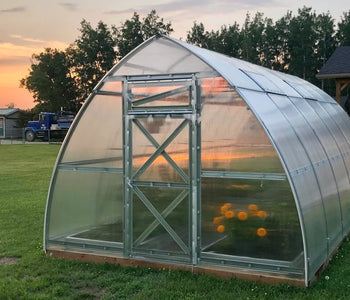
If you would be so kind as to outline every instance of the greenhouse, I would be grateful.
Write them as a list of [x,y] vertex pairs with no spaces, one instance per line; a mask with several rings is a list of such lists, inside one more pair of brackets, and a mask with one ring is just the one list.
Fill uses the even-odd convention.
[[166,36],[158,36],[148,40],[132,51],[110,70],[96,87],[79,112],[61,148],[53,173],[49,190],[45,217],[44,248],[48,256],[112,262],[124,265],[162,267],[272,282],[286,282],[308,286],[327,263],[350,229],[350,119],[338,104],[326,93],[304,80],[188,44]]

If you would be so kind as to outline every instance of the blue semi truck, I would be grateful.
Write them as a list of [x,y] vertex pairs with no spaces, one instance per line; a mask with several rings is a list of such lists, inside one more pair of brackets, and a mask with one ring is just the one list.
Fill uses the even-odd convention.
[[38,138],[43,140],[58,139],[64,138],[75,117],[75,113],[64,111],[58,113],[42,112],[39,115],[39,120],[35,121],[29,121],[27,126],[24,131],[25,140],[31,142]]

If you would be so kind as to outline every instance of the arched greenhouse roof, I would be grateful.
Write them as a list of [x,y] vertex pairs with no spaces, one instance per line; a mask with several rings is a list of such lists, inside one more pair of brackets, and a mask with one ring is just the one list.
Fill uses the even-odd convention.
[[[104,86],[117,81],[124,82],[136,77],[145,80],[166,74],[170,77],[176,79],[177,74],[197,74],[199,78],[210,77],[223,77],[245,102],[248,110],[252,111],[270,140],[278,156],[290,185],[299,219],[303,246],[303,259],[306,285],[349,232],[350,228],[350,121],[348,116],[331,97],[315,86],[300,78],[275,71],[211,51],[165,36],[160,36],[149,39],[127,55],[102,79],[90,97],[90,101],[96,95],[114,94],[104,90]],[[90,105],[88,100],[68,137],[58,160],[58,164],[62,161],[74,130],[84,119],[84,109]],[[48,199],[48,211],[52,201],[54,186],[54,179]],[[216,121],[220,123],[220,115]]]

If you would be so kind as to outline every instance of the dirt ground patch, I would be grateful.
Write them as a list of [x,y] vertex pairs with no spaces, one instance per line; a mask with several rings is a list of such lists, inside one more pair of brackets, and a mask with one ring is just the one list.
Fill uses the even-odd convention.
[[0,260],[0,265],[11,265],[16,263],[19,259],[18,257],[1,257]]

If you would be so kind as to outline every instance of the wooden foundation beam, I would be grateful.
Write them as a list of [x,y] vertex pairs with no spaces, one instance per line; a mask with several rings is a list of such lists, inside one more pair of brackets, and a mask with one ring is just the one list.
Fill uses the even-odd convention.
[[69,260],[74,260],[97,263],[105,263],[116,264],[125,267],[149,267],[162,270],[166,269],[177,270],[183,270],[188,271],[194,274],[204,274],[211,275],[226,279],[234,278],[271,284],[287,283],[296,286],[301,286],[305,287],[305,283],[304,280],[297,278],[290,278],[283,275],[272,273],[238,269],[239,268],[214,266],[213,265],[193,266],[180,265],[168,263],[154,262],[136,259],[125,258],[121,256],[108,256],[92,253],[86,253],[70,252],[59,250],[47,250],[47,256],[51,257],[68,259]]

